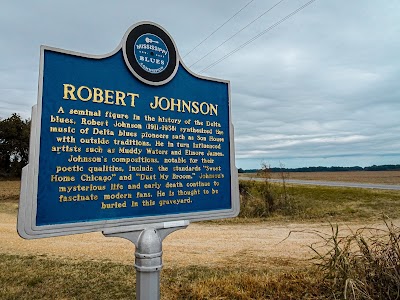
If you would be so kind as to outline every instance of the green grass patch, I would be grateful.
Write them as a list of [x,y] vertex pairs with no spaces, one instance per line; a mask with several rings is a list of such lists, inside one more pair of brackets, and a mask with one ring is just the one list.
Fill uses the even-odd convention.
[[384,215],[394,219],[400,217],[400,191],[376,190],[372,189],[346,188],[311,186],[292,186],[289,192],[292,198],[293,204],[296,208],[293,213],[292,217],[296,219],[313,220],[313,219],[326,220],[332,219],[335,221],[372,220],[370,219],[379,220]]
[[[335,187],[300,185],[287,185],[284,187],[280,184],[250,181],[240,181],[241,209],[241,216],[245,218],[258,218],[276,221],[329,221],[333,222],[344,221],[380,220],[383,214],[392,219],[400,218],[400,191],[392,190],[363,189],[359,188]],[[269,209],[269,203],[274,202],[274,209]],[[265,189],[268,189],[268,196],[266,197]],[[260,214],[261,209],[265,211]]]

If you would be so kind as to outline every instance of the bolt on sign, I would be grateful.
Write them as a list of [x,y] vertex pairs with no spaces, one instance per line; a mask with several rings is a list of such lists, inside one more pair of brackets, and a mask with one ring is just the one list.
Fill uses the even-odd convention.
[[238,180],[234,159],[233,128],[231,119],[230,90],[229,81],[199,76],[190,71],[182,62],[172,37],[159,25],[143,21],[129,28],[118,47],[111,53],[104,55],[90,55],[45,46],[41,47],[38,102],[32,109],[32,122],[29,163],[23,170],[22,185],[18,218],[18,231],[21,236],[28,239],[104,230],[162,222],[207,220],[237,216],[239,211]]

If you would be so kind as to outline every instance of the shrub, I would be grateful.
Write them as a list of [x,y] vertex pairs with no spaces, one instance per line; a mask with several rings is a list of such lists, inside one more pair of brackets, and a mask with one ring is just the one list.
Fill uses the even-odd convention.
[[288,214],[293,213],[293,202],[291,197],[285,184],[270,183],[269,179],[271,178],[265,175],[263,182],[257,182],[252,180],[248,181],[239,181],[239,189],[241,204],[241,209],[239,217],[252,218],[265,218],[278,211],[283,214]]
[[383,299],[387,300],[400,299],[400,228],[385,219],[385,229],[369,228],[363,228],[344,237],[340,237],[338,226],[332,226],[332,234],[328,236],[318,233],[322,240],[322,245],[311,245],[311,249],[316,253],[315,262],[325,275],[326,280],[330,282],[335,298],[344,299]]

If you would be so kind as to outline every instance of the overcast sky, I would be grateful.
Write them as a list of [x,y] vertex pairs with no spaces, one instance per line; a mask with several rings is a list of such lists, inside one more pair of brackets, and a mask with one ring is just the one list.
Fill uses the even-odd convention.
[[[279,2],[275,7],[191,68],[195,73],[230,80],[232,92],[232,110],[235,133],[236,161],[239,168],[259,168],[262,161],[274,167],[282,164],[287,167],[320,166],[366,166],[374,164],[400,164],[400,0],[317,0],[270,30],[266,30],[308,2],[308,0],[254,0],[236,16],[195,50],[189,52],[199,43],[247,4],[250,0],[154,1],[70,1],[1,1],[0,19],[0,118],[6,118],[15,112],[26,118],[30,117],[30,108],[36,103],[38,78],[40,44],[91,54],[104,54],[114,50],[129,27],[136,22],[148,20],[160,24],[171,34],[186,65],[191,65]],[[205,68],[265,31],[264,34],[216,65],[201,73]]]

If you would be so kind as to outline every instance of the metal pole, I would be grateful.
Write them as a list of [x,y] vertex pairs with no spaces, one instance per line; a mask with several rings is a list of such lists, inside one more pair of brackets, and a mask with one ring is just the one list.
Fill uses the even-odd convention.
[[156,229],[146,229],[141,232],[139,237],[135,254],[136,284],[136,293],[137,299],[144,300],[156,300],[160,299],[160,272],[162,268],[162,241]]
[[189,225],[189,221],[177,221],[175,222],[168,222],[149,225],[145,229],[127,228],[124,229],[128,231],[121,232],[124,228],[103,231],[103,234],[107,237],[121,237],[129,240],[134,243],[136,247],[135,256],[136,282],[136,300],[160,300],[160,273],[163,266],[162,259],[162,242],[165,237],[176,230],[184,229]]

